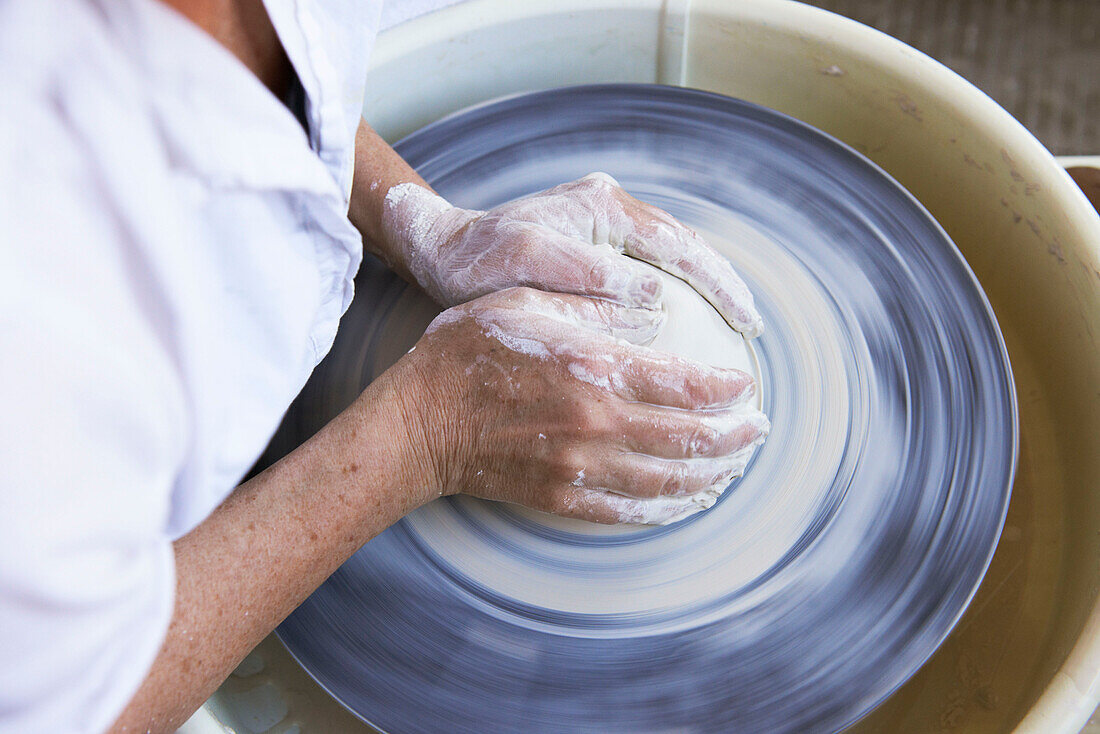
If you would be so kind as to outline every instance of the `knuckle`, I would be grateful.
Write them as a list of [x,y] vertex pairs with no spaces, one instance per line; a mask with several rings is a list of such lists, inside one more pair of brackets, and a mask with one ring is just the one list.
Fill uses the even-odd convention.
[[593,256],[589,261],[585,277],[586,281],[591,284],[598,285],[602,285],[614,275],[618,270],[613,262],[609,258],[602,256]]
[[688,474],[685,465],[679,462],[671,464],[668,468],[661,487],[661,494],[667,496],[679,496],[686,493],[688,486]]
[[[632,281],[636,279],[636,275],[629,262],[619,255],[609,256],[600,256],[592,257],[584,274],[584,282],[588,287],[597,288],[610,294],[619,295],[626,295]],[[642,273],[642,276],[648,277],[648,274]],[[638,276],[639,281],[645,279]]]
[[[511,288],[507,288],[489,293],[478,298],[476,302],[480,306],[488,305],[491,306],[508,306],[514,295],[511,291],[515,290]],[[463,308],[463,306],[458,306],[457,308]]]
[[569,509],[570,503],[567,498],[565,489],[560,486],[549,487],[535,493],[531,498],[527,504],[534,509],[548,513],[563,514]]
[[537,291],[528,287],[522,286],[514,286],[497,292],[493,295],[498,299],[498,304],[519,309],[525,309],[533,305],[539,298]]
[[[594,355],[579,355],[572,358],[568,366],[569,373],[574,380],[604,393],[614,392],[617,380],[611,364]],[[593,406],[594,400],[584,395],[585,390],[581,390],[577,399],[570,404],[574,414],[582,414],[588,412]]]
[[574,422],[581,438],[601,435],[608,430],[608,421],[606,415],[593,404],[588,403],[579,405],[575,411]]
[[425,336],[430,336],[445,329],[450,326],[464,323],[469,321],[474,317],[476,312],[480,307],[489,304],[480,304],[476,306],[469,304],[463,304],[443,311],[436,316],[430,323],[425,331]]
[[583,467],[583,457],[579,448],[573,445],[562,445],[552,450],[550,457],[550,471],[553,478],[557,481],[567,482],[572,480]]

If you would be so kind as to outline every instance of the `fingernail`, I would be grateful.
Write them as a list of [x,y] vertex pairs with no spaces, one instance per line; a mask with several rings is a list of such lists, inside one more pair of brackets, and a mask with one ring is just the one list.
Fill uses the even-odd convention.
[[757,313],[754,310],[746,320],[741,324],[730,324],[739,330],[746,339],[755,338],[761,336],[764,332],[764,325],[762,317]]
[[659,309],[631,307],[625,309],[621,312],[623,322],[629,326],[641,328],[656,328],[663,322],[665,314],[663,310]]
[[648,273],[635,276],[629,284],[629,293],[633,301],[638,304],[654,306],[660,303],[663,286],[662,281],[657,277]]
[[620,311],[620,317],[623,327],[623,331],[616,335],[631,343],[641,345],[649,344],[657,336],[665,319],[665,313],[662,309],[626,308]]
[[762,412],[757,419],[758,438],[755,444],[759,445],[763,443],[769,435],[772,427],[770,420]]

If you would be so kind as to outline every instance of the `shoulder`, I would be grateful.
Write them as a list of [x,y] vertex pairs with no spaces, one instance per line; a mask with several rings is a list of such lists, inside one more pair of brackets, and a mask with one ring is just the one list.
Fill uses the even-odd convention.
[[151,292],[133,264],[142,246],[117,188],[121,183],[139,190],[142,177],[164,177],[152,130],[128,98],[133,76],[109,44],[103,20],[90,2],[0,3],[0,70],[6,81],[0,102],[0,221],[4,222],[0,261],[0,386],[0,463],[6,467],[0,482],[0,731],[94,731],[106,728],[141,681],[159,645],[171,613],[173,578],[171,546],[163,531],[185,431],[180,382],[172,360],[143,302]]
[[[165,157],[140,82],[140,71],[112,33],[110,20],[94,2],[0,3],[0,71],[5,77],[5,92],[0,98],[0,189],[7,199],[32,200],[46,186],[68,206],[87,202],[102,210],[102,189],[89,184],[108,178],[112,168],[132,168],[128,173],[134,180],[165,173]],[[9,213],[22,220],[39,212],[21,207]]]

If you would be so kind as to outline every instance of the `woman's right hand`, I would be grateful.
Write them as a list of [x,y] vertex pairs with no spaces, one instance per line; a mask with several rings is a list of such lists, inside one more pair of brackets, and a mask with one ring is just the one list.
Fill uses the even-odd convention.
[[739,371],[715,368],[630,343],[647,341],[661,325],[662,312],[576,296],[512,287],[442,312],[411,352],[394,366],[404,374],[405,415],[420,447],[414,447],[430,485],[422,500],[458,493],[522,504],[542,511],[604,523],[670,523],[712,505],[731,480],[742,473],[755,448],[764,441],[770,426],[764,414],[746,404],[756,389],[751,376]]

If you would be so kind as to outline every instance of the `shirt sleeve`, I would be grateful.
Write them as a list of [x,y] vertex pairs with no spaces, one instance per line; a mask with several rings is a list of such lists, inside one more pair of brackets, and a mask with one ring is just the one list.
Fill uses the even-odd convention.
[[346,198],[350,193],[354,167],[354,144],[356,131],[362,117],[369,58],[379,26],[383,4],[381,0],[264,0],[264,4],[274,28],[308,99],[307,116],[311,145],[342,189]]
[[55,110],[29,104],[20,110],[17,122],[0,121],[0,219],[4,229],[0,252],[0,481],[0,734],[31,732],[101,732],[112,724],[140,685],[158,651],[171,617],[175,582],[172,546],[163,531],[172,487],[186,441],[186,417],[181,387],[155,290],[143,280],[140,251],[123,217],[113,206],[82,140]]

